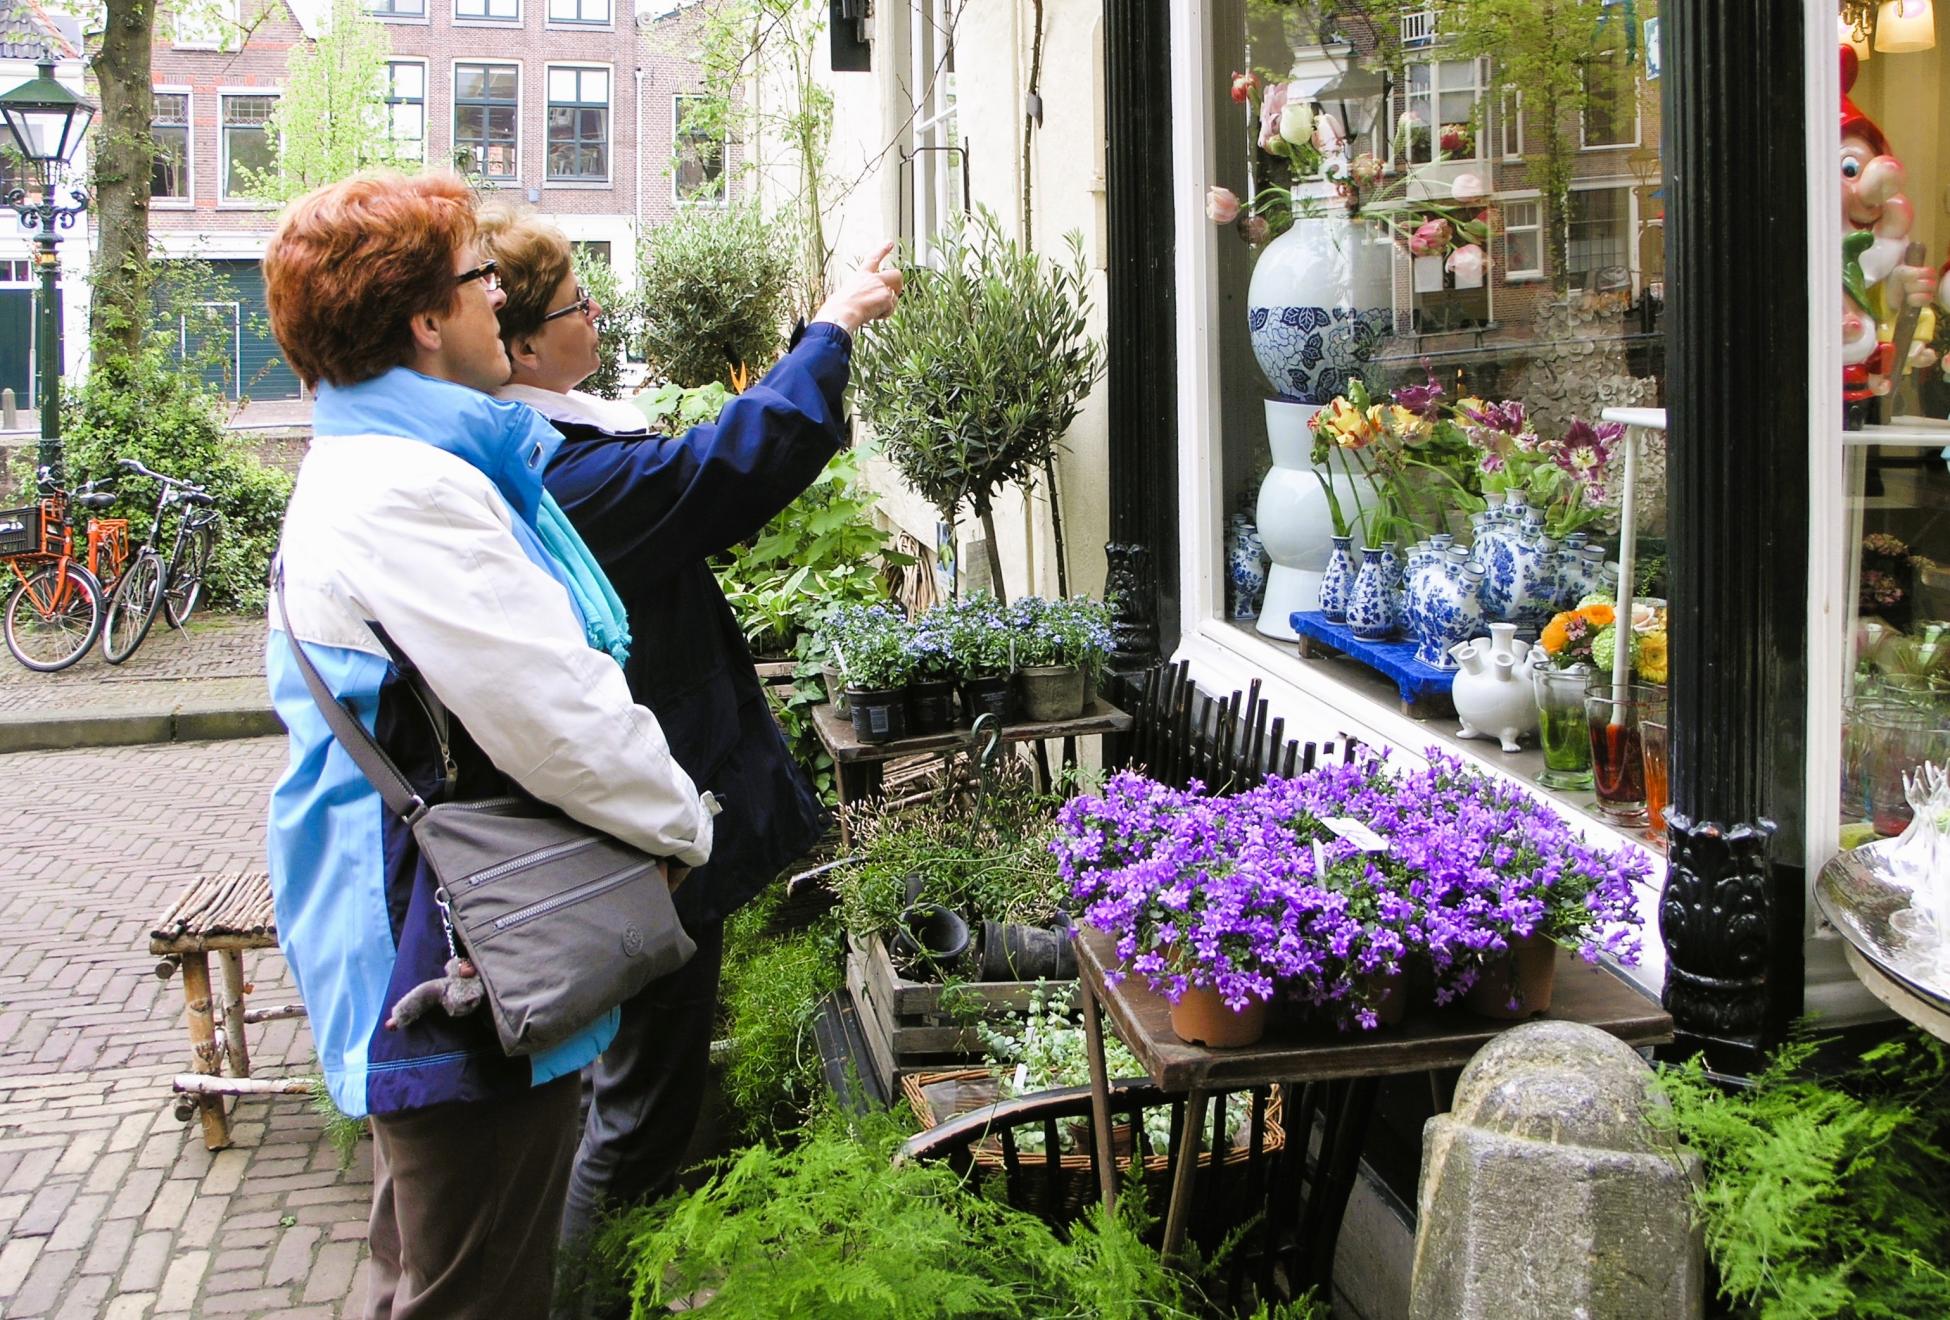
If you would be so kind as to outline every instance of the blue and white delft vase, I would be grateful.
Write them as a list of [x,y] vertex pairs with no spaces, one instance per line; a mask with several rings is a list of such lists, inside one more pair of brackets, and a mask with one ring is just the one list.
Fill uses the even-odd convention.
[[1337,211],[1330,192],[1322,192],[1328,214],[1297,217],[1291,227],[1268,244],[1258,257],[1248,289],[1249,326],[1255,357],[1277,394],[1302,403],[1323,405],[1345,390],[1349,377],[1360,375],[1375,347],[1392,330],[1390,245],[1372,242],[1369,228]]
[[1396,541],[1386,541],[1381,546],[1381,562],[1385,571],[1388,593],[1394,617],[1394,628],[1398,631],[1402,628],[1406,609],[1406,570]]
[[1375,641],[1385,640],[1394,634],[1396,616],[1388,570],[1380,547],[1362,547],[1362,561],[1347,604],[1347,623],[1358,639]]
[[1263,545],[1252,521],[1243,512],[1230,518],[1226,549],[1227,582],[1232,598],[1230,617],[1237,621],[1257,620],[1266,583],[1266,564]]
[[1332,551],[1319,590],[1320,610],[1331,623],[1343,623],[1347,622],[1349,606],[1355,583],[1356,571],[1351,551],[1351,538],[1347,536],[1333,536]]
[[1483,567],[1468,557],[1469,551],[1453,547],[1447,554],[1433,561],[1417,579],[1414,610],[1416,617],[1416,660],[1435,669],[1454,670],[1458,665],[1449,649],[1482,633],[1487,618],[1482,600],[1485,578]]

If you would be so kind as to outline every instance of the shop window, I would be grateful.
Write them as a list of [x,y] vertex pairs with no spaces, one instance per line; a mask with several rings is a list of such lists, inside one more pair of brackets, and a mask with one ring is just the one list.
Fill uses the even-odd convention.
[[151,198],[160,202],[188,203],[191,198],[189,92],[154,92],[151,132],[155,152],[152,168]]
[[1475,160],[1482,156],[1477,139],[1482,126],[1479,109],[1483,94],[1483,62],[1476,59],[1451,59],[1407,65],[1402,112],[1395,125],[1394,146],[1396,160],[1409,166],[1422,165],[1441,160]]
[[455,66],[454,150],[457,158],[464,166],[493,180],[514,180],[518,173],[519,68],[514,65],[462,63]]
[[252,200],[250,189],[252,176],[270,171],[275,166],[275,146],[270,137],[267,125],[277,100],[276,95],[226,95],[222,97],[222,197],[226,200]]
[[704,124],[695,112],[707,99],[699,95],[681,94],[673,97],[673,138],[674,146],[673,201],[696,203],[722,203],[726,198],[725,162],[726,144],[719,131]]
[[425,139],[426,107],[425,99],[426,65],[418,61],[388,61],[386,95],[388,131],[396,155],[403,160],[423,161],[425,157]]
[[547,71],[547,178],[552,181],[603,182],[609,175],[610,72],[606,69],[551,66]]

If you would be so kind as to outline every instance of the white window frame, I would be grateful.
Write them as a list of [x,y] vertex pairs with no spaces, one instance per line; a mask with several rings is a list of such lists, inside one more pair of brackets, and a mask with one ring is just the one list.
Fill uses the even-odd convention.
[[910,227],[904,233],[920,261],[927,262],[934,252],[932,238],[953,216],[967,213],[965,140],[960,127],[956,72],[948,66],[953,62],[953,23],[962,10],[956,0],[908,0],[904,8],[907,100],[912,112],[909,133],[912,158],[908,163],[901,208]]
[[[569,30],[590,30],[613,29],[615,22],[616,0],[546,0],[545,22],[547,27]],[[579,12],[595,3],[600,3],[605,15],[600,18],[575,17],[571,18],[560,17],[555,13],[557,5],[565,3]]]
[[[1500,268],[1496,275],[1506,284],[1515,284],[1539,282],[1546,278],[1545,266],[1548,260],[1547,233],[1545,222],[1546,207],[1540,192],[1529,191],[1500,196],[1496,203],[1500,213],[1498,240]],[[1508,261],[1509,246],[1508,235],[1512,230],[1535,232],[1537,263],[1535,268],[1518,268]],[[1532,207],[1533,219],[1528,225],[1515,225],[1510,223],[1512,205]]]
[[[153,86],[152,95],[181,95],[185,97],[185,154],[182,166],[185,192],[182,197],[160,197],[152,195],[149,202],[151,210],[194,210],[196,196],[195,183],[195,158],[196,142],[195,119],[195,97],[193,88],[185,83]],[[152,113],[152,134],[155,118]]]
[[183,0],[189,7],[198,9],[213,3],[217,12],[213,15],[205,14],[190,18],[180,11],[171,11],[171,46],[183,50],[234,50],[236,38],[241,29],[240,0]]
[[1629,102],[1631,118],[1631,133],[1629,139],[1615,142],[1590,142],[1588,132],[1588,104],[1581,104],[1578,112],[1580,152],[1596,152],[1634,149],[1641,145],[1643,134],[1643,115],[1637,92],[1637,75],[1628,67],[1620,77],[1620,92]]
[[1506,86],[1502,90],[1498,105],[1498,144],[1503,162],[1521,161],[1526,153],[1524,108],[1522,89]]
[[501,67],[512,68],[516,71],[515,114],[515,157],[512,174],[505,177],[489,176],[492,183],[504,187],[520,187],[522,164],[527,159],[525,149],[525,129],[522,98],[525,85],[525,67],[521,61],[476,57],[453,57],[449,70],[449,159],[457,158],[461,142],[458,127],[458,115],[461,105],[458,95],[458,69],[463,66],[492,68]]
[[[421,93],[417,100],[420,110],[421,124],[419,161],[423,163],[428,159],[429,97],[431,75],[428,60],[421,58],[390,58],[386,59],[386,122],[388,141],[397,149],[400,140],[393,136],[393,118],[392,107],[397,104],[413,104],[415,99],[396,97],[393,93],[392,72],[395,67],[416,66],[421,73]],[[414,158],[399,155],[401,161]]]
[[679,170],[680,156],[684,143],[682,124],[687,102],[704,98],[703,94],[693,91],[672,92],[670,176],[672,204],[679,206],[698,206],[717,207],[728,206],[730,199],[730,135],[720,145],[719,189],[716,196],[685,194],[682,189]]
[[[523,23],[522,0],[471,0],[481,5],[483,12],[479,14],[462,14],[462,5],[470,0],[452,0],[452,21],[457,26],[520,27]],[[515,12],[511,15],[494,15],[487,12],[493,5],[511,2]]]
[[[543,185],[552,188],[608,188],[614,175],[616,118],[615,109],[616,78],[613,65],[596,62],[559,62],[544,66],[542,139]],[[549,110],[557,104],[572,105],[581,108],[594,104],[587,102],[558,102],[553,99],[550,87],[551,76],[555,71],[573,72],[578,75],[578,94],[581,90],[579,75],[586,72],[601,72],[605,75],[606,98],[603,104],[605,115],[604,151],[605,171],[601,176],[554,177],[549,171],[549,152],[551,143],[548,121]]]
[[[267,98],[275,103],[281,96],[281,88],[260,86],[221,87],[217,90],[218,112],[216,131],[218,139],[217,205],[221,209],[258,210],[276,209],[275,205],[247,196],[232,195],[228,190],[231,160],[227,106],[230,100],[244,98]],[[263,128],[267,141],[272,141],[268,119]]]
[[1441,84],[1441,66],[1465,64],[1473,65],[1473,82],[1469,90],[1473,100],[1471,113],[1467,120],[1473,139],[1473,156],[1445,158],[1442,164],[1457,165],[1488,160],[1485,141],[1487,125],[1483,111],[1491,91],[1486,59],[1443,60],[1439,57],[1409,62],[1408,68],[1425,67],[1431,72],[1429,90],[1425,93],[1411,92],[1406,71],[1403,80],[1400,111],[1390,126],[1390,164],[1396,161],[1392,146],[1401,123],[1411,111],[1416,110],[1416,101],[1425,99],[1427,113],[1424,121],[1428,129],[1430,158],[1420,161],[1405,153],[1401,161],[1410,168],[1435,164],[1440,154],[1440,128],[1442,121],[1436,113],[1444,94],[1454,95],[1466,89],[1444,89]]

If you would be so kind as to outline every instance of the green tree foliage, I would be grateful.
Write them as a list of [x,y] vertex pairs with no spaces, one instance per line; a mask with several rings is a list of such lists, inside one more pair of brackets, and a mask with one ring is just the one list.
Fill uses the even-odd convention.
[[992,500],[1008,486],[1027,486],[1057,449],[1103,366],[1102,346],[1088,333],[1088,275],[1079,235],[1068,235],[1069,259],[1059,264],[1038,256],[1006,237],[993,213],[983,209],[935,238],[937,261],[930,266],[902,263],[909,281],[893,315],[864,329],[856,356],[859,406],[904,478],[952,523],[961,507],[969,506],[984,525],[997,595],[1003,581],[991,513]]
[[1902,1320],[1943,1313],[1950,1294],[1950,1066],[1941,1043],[1913,1029],[1863,1055],[1858,1067],[1826,1080],[1813,1070],[1817,1043],[1791,1043],[1745,1088],[1728,1093],[1711,1081],[1698,1058],[1661,1074],[1660,1084],[1673,1109],[1652,1114],[1703,1159],[1706,1175],[1695,1201],[1709,1252],[1734,1315],[1775,1320],[1857,1317]]
[[625,292],[610,262],[578,249],[574,259],[575,278],[585,293],[594,298],[604,311],[597,324],[599,367],[577,388],[607,399],[620,398],[622,391],[622,376],[629,346],[638,332],[638,316],[634,294]]
[[687,388],[731,380],[734,371],[748,371],[754,380],[770,367],[781,351],[789,263],[773,228],[753,203],[725,208],[685,207],[673,220],[653,231],[643,242],[638,293],[645,356],[655,377]]
[[383,25],[369,18],[360,0],[335,0],[316,43],[297,43],[288,54],[286,80],[266,129],[277,148],[274,167],[249,173],[250,192],[267,202],[281,203],[365,169],[401,164],[399,153],[390,137],[386,96],[386,63],[391,41]]

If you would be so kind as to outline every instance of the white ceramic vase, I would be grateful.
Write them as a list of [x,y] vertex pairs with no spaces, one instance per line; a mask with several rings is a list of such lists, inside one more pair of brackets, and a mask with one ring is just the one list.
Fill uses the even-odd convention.
[[1492,637],[1458,644],[1451,651],[1460,666],[1451,694],[1461,725],[1459,737],[1496,739],[1506,753],[1520,750],[1520,739],[1538,731],[1538,713],[1532,684],[1527,669],[1527,648],[1515,640],[1516,624],[1496,623],[1490,625]]
[[1263,635],[1287,641],[1297,638],[1289,619],[1294,612],[1319,610],[1321,581],[1331,549],[1332,525],[1327,498],[1311,460],[1312,440],[1311,423],[1318,406],[1273,399],[1265,400],[1265,413],[1273,464],[1260,487],[1254,519],[1264,551],[1271,563],[1266,575],[1263,603],[1254,628]]

